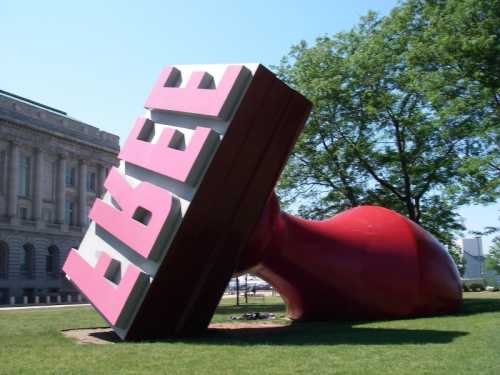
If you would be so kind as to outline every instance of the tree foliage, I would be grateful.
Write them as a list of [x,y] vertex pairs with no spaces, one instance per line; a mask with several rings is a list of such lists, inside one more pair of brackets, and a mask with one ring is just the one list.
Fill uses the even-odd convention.
[[[493,239],[492,244],[489,249],[488,253],[485,260],[485,267],[487,271],[494,271],[500,274],[500,235],[496,235]],[[471,233],[478,236],[491,235],[500,232],[500,227],[490,226],[481,231],[475,231]]]
[[486,257],[485,266],[487,271],[494,271],[500,274],[500,236],[498,236],[494,238],[493,243]]
[[276,69],[280,77],[311,100],[314,105],[313,111],[284,171],[278,187],[278,193],[285,207],[309,218],[324,218],[345,209],[363,204],[376,204],[396,210],[427,229],[452,249],[454,235],[464,230],[456,210],[459,206],[471,203],[492,203],[498,198],[500,181],[498,127],[500,116],[500,0],[408,0],[382,19],[371,12],[352,30],[332,36],[321,36],[312,47],[303,42],[295,46]]

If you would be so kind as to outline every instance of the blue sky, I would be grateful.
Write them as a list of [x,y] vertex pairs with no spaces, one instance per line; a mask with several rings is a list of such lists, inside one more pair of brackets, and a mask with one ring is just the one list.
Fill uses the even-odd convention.
[[[0,9],[0,88],[66,111],[71,116],[125,138],[136,116],[142,114],[144,100],[164,64],[259,62],[268,65],[278,64],[291,46],[303,39],[312,42],[318,36],[349,29],[370,9],[386,15],[398,2],[394,0],[370,0],[248,1],[102,1],[88,0],[81,2],[46,0],[42,1],[3,0]],[[488,225],[498,225],[499,206],[471,207],[462,209],[468,228],[476,230]]]

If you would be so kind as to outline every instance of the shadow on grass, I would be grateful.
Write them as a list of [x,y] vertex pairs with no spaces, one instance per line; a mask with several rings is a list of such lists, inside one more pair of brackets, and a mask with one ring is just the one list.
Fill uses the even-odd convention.
[[101,332],[93,332],[88,335],[95,338],[104,341],[110,343],[119,343],[123,342],[119,337],[114,331],[110,330],[111,331]]
[[255,312],[255,311],[272,313],[276,314],[277,313],[286,313],[286,308],[284,304],[256,304],[252,303],[247,305],[243,304],[239,306],[219,306],[216,311],[216,314],[225,315],[240,315],[249,312]]
[[495,312],[500,312],[500,298],[464,298],[464,304],[461,311],[456,315],[472,315],[484,313]]
[[323,323],[296,323],[285,327],[263,328],[223,329],[209,329],[205,335],[199,338],[183,340],[192,343],[244,345],[269,344],[276,345],[381,345],[406,344],[449,343],[458,337],[466,335],[466,332],[452,331],[419,330],[403,329],[358,327],[346,324]]
[[[201,335],[196,337],[184,337],[153,341],[147,342],[170,343],[181,342],[190,344],[213,345],[228,345],[247,346],[264,344],[289,346],[310,345],[389,345],[412,344],[442,344],[451,342],[456,338],[467,335],[467,332],[453,331],[423,330],[357,327],[345,324],[323,323],[298,323],[280,327],[224,329],[225,328],[209,329]],[[120,343],[121,341],[113,331],[107,332],[93,332],[88,335],[109,343]]]
[[[303,322],[293,323],[288,326],[227,329],[223,328],[209,329],[199,336],[175,338],[153,341],[167,343],[181,342],[193,344],[212,345],[238,345],[242,346],[266,344],[277,345],[380,345],[448,343],[459,337],[467,335],[469,332],[419,329],[374,328],[355,326],[362,322],[340,322]],[[478,298],[466,298],[462,311],[454,315],[442,316],[449,318],[493,312],[500,312],[500,299]],[[237,315],[247,312],[253,311],[279,313],[285,311],[283,305],[279,304],[252,304],[238,307],[232,306],[222,306],[217,309],[217,314],[224,315]],[[94,332],[89,335],[98,339],[109,342],[121,342],[114,332]]]

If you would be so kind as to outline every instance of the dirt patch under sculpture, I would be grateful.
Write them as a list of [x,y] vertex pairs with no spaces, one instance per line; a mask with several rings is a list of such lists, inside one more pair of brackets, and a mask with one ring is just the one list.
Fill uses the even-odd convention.
[[[64,330],[63,329],[62,334],[67,337],[74,340],[80,344],[95,344],[99,345],[106,344],[111,344],[119,342],[122,342],[110,327],[100,327],[98,328],[88,328]],[[240,335],[246,332],[254,334],[258,331],[266,332],[267,334],[275,330],[279,331],[280,328],[284,328],[289,325],[285,323],[260,323],[239,323],[218,323],[210,324],[207,331],[207,334],[236,334]]]

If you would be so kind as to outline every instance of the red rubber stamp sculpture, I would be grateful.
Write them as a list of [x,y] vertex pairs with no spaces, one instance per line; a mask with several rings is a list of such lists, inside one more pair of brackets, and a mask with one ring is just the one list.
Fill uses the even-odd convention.
[[288,87],[260,64],[239,65],[169,66],[164,69],[146,101],[146,116],[138,118],[119,155],[120,165],[110,171],[105,183],[106,194],[95,202],[89,215],[92,221],[78,250],[72,249],[63,268],[69,278],[82,292],[122,339],[137,340],[198,333],[207,327],[227,284],[234,273],[250,270],[271,283],[285,299],[292,319],[370,319],[405,317],[453,312],[462,305],[459,277],[453,262],[443,247],[427,232],[402,216],[384,208],[364,206],[349,210],[325,221],[306,221],[280,212],[273,188],[311,109],[311,104],[302,96]]

